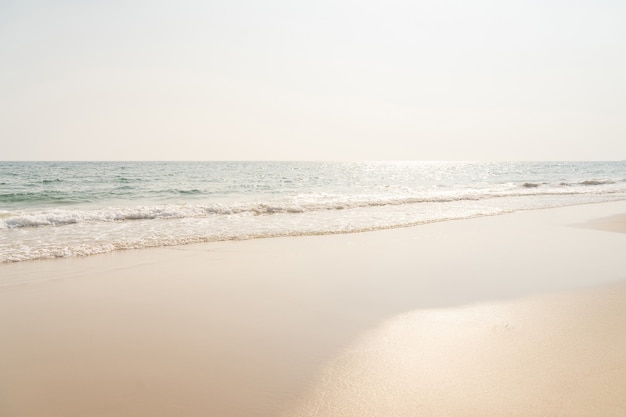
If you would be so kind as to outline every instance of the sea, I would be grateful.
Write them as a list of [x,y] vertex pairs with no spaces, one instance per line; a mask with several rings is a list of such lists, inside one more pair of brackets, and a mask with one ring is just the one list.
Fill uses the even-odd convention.
[[206,242],[289,236],[348,233],[412,226],[434,222],[503,214],[523,210],[626,200],[626,161],[599,162],[237,162],[0,162],[0,263],[92,255],[115,251]]

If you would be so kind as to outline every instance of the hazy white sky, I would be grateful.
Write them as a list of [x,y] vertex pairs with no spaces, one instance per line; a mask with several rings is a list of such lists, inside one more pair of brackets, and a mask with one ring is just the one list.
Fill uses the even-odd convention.
[[625,159],[626,151],[626,0],[429,1],[320,0],[303,2],[285,0],[149,1],[0,1],[0,160],[239,159],[462,159],[466,160]]

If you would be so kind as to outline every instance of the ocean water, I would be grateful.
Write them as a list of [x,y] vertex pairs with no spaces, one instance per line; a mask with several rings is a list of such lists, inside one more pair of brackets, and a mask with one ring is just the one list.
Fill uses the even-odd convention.
[[119,250],[214,241],[284,236],[357,232],[534,209],[620,200],[626,200],[626,162],[609,162],[339,162],[0,162],[0,263],[97,254]]

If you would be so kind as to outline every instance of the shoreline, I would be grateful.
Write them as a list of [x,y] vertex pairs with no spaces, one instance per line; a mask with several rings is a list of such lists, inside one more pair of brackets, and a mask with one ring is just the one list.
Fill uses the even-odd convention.
[[[453,415],[462,415],[470,382],[448,386],[451,400],[422,397],[419,404],[393,401],[395,389],[384,394],[375,388],[382,377],[401,392],[398,382],[426,383],[417,373],[375,374],[353,381],[345,369],[376,369],[389,358],[346,356],[347,352],[363,352],[361,340],[376,346],[379,330],[399,321],[403,330],[393,333],[395,351],[407,356],[400,369],[416,369],[410,353],[412,348],[446,352],[444,339],[435,339],[430,346],[410,337],[410,322],[430,314],[438,324],[437,312],[452,312],[462,319],[434,328],[453,329],[469,317],[478,317],[468,331],[473,340],[482,340],[478,351],[506,352],[501,336],[483,332],[512,311],[515,324],[528,330],[513,337],[516,346],[527,348],[527,360],[541,357],[544,365],[561,364],[566,371],[579,358],[591,365],[580,373],[608,366],[592,362],[608,348],[625,351],[626,323],[606,320],[608,312],[599,310],[583,325],[580,316],[590,305],[602,306],[605,300],[623,300],[626,263],[622,254],[626,235],[577,226],[596,218],[606,218],[626,213],[626,201],[519,212],[362,233],[218,242],[124,251],[81,258],[67,258],[0,265],[0,332],[0,414],[9,417],[57,417],[125,415],[169,416],[173,415],[290,416],[308,415],[312,403],[319,413],[333,402],[319,402],[319,390],[337,402],[327,415],[377,415],[396,403],[395,415],[454,403],[462,408],[446,410]],[[550,312],[559,312],[562,322],[552,320],[553,329],[566,322],[570,331],[561,338],[561,349],[577,339],[593,353],[589,358],[575,348],[565,363],[557,352],[545,352],[537,342],[551,327],[542,323]],[[459,364],[459,376],[468,375],[475,369],[509,378],[514,369],[504,363],[494,368],[472,368],[477,362]],[[360,387],[356,392],[320,382],[331,368],[345,386]],[[365,393],[381,400],[364,409],[345,400]],[[516,388],[523,399],[534,392],[530,379],[497,397],[507,399]],[[624,411],[620,384],[602,402]],[[610,350],[610,365],[626,368],[626,358]],[[444,366],[457,353],[435,357],[432,363]],[[612,340],[613,345],[593,342],[591,334]],[[601,403],[586,397],[587,404],[603,411]],[[611,302],[612,314],[623,313],[618,304]],[[339,369],[334,365],[343,361],[351,366]],[[484,308],[489,312],[475,316],[472,312]],[[579,373],[564,373],[565,377],[580,378]],[[499,408],[480,409],[483,415]],[[613,377],[595,382],[608,384]],[[533,415],[522,410],[513,415]]]
[[[328,231],[293,233],[278,233],[274,235],[255,235],[243,238],[209,239],[209,238],[191,242],[137,247],[126,247],[107,251],[84,254],[64,256],[35,258],[33,259],[6,261],[0,262],[0,266],[24,263],[61,260],[66,259],[78,259],[88,257],[114,254],[127,251],[146,250],[166,248],[174,248],[198,245],[212,245],[227,242],[244,242],[250,240],[298,238],[317,236],[339,236],[364,233],[370,233],[383,231],[418,227],[431,224],[477,219],[484,217],[504,216],[517,213],[564,209],[570,207],[578,207],[626,203],[626,200],[618,200],[614,201],[590,202],[571,204],[562,206],[535,208],[520,208],[510,211],[506,211],[499,213],[472,215],[474,216],[419,221],[405,224],[353,229],[348,231]],[[609,218],[595,219],[589,219],[589,224],[582,226],[598,230],[626,232],[626,221],[620,213]]]
[[[491,217],[531,211],[551,210],[570,207],[610,204],[624,202],[625,200],[575,203],[552,207],[518,208],[495,213],[469,214],[443,218],[429,218],[401,224],[393,224],[363,227],[353,226],[349,229],[308,231],[304,230],[276,232],[265,234],[254,233],[221,237],[213,236],[197,236],[189,240],[161,241],[157,243],[148,239],[149,243],[144,242],[140,244],[136,242],[128,244],[117,242],[113,243],[111,248],[91,247],[85,250],[74,244],[68,244],[69,246],[56,248],[56,254],[61,253],[63,255],[56,256],[50,253],[44,254],[34,251],[35,255],[28,255],[24,258],[24,253],[21,253],[21,257],[14,254],[9,256],[10,251],[0,254],[0,266],[16,263],[74,258],[78,258],[116,253],[131,250],[138,250],[209,244],[224,242],[236,242],[261,239],[292,238],[298,237],[344,235],[382,231],[416,227],[431,224],[451,221],[468,220],[484,217]],[[614,225],[607,225],[606,230],[612,230]],[[169,230],[176,229],[175,225],[170,225]],[[60,224],[62,228],[70,225]],[[13,249],[18,251],[17,246]],[[46,241],[43,237],[41,241]]]

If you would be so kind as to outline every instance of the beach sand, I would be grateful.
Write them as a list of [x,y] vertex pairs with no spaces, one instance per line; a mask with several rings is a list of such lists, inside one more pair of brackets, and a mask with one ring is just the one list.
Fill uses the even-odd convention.
[[525,212],[359,234],[268,239],[129,251],[90,257],[0,265],[0,417],[199,416],[539,416],[623,416],[626,412],[626,236],[622,231],[626,201]]

